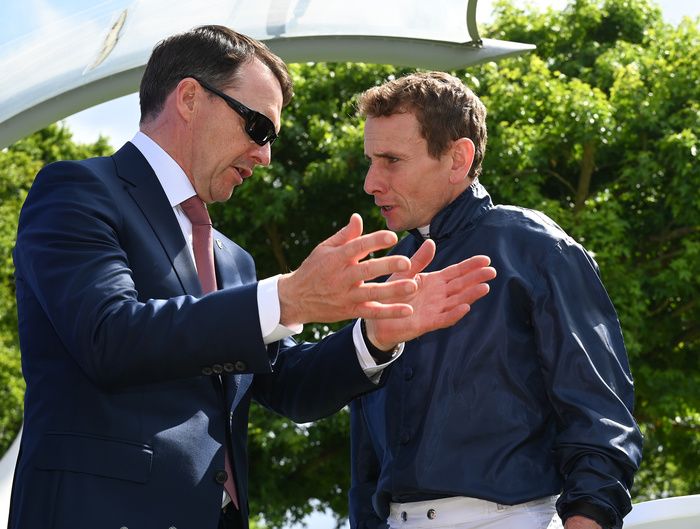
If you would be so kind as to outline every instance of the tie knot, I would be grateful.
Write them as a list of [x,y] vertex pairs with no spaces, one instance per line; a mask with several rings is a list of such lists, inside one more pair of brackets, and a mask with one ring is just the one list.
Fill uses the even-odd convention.
[[195,195],[180,203],[180,204],[185,214],[193,225],[211,225],[211,220],[204,202],[196,195]]

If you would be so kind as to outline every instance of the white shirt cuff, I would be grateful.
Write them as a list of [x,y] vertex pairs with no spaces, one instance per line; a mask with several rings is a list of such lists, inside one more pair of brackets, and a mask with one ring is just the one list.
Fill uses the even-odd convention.
[[378,384],[382,371],[389,365],[395,361],[403,352],[405,343],[398,344],[396,353],[389,362],[379,365],[376,362],[369,352],[362,335],[360,324],[362,320],[358,319],[353,328],[353,340],[360,365],[366,375],[373,383]]
[[280,275],[258,281],[257,292],[257,298],[261,332],[265,344],[267,345],[293,335],[298,334],[303,330],[303,324],[298,324],[287,326],[280,324],[280,307],[278,289],[278,282]]

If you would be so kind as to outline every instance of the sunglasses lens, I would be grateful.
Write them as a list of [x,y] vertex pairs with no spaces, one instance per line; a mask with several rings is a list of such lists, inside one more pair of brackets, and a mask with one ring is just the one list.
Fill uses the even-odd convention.
[[277,136],[275,132],[273,123],[265,116],[256,112],[249,120],[246,127],[248,135],[259,145],[264,145],[268,142],[273,143]]
[[271,145],[277,138],[274,125],[271,120],[264,115],[247,107],[221,91],[198,79],[192,76],[196,80],[206,89],[223,99],[236,112],[245,120],[247,133],[253,141],[262,146],[269,142]]

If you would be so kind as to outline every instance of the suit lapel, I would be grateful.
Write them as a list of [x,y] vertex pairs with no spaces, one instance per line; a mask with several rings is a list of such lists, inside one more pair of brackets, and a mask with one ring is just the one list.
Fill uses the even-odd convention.
[[[183,237],[182,232],[165,193],[152,169],[138,149],[129,142],[113,155],[118,175],[125,183],[126,189],[136,203],[158,238],[173,267],[186,294],[201,296],[201,288],[195,267]],[[214,252],[218,289],[230,288],[241,285],[242,279],[232,249],[232,242],[214,229]],[[228,381],[225,385],[226,401],[232,403],[230,410],[235,410],[252,383],[253,376],[249,374],[224,376]]]
[[118,175],[126,184],[126,189],[141,210],[146,220],[154,231],[170,261],[185,293],[197,296],[201,296],[201,286],[190,254],[186,247],[182,232],[165,193],[160,184],[153,170],[138,149],[128,141],[122,148],[113,155]]
[[213,230],[214,248],[214,255],[217,280],[217,284],[219,289],[231,288],[242,284],[242,279],[231,247],[232,242],[216,230]]

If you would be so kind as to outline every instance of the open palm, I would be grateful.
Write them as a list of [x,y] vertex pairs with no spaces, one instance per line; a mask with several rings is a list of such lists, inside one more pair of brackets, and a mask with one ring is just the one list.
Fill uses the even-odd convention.
[[392,275],[388,281],[414,278],[418,285],[418,291],[395,302],[409,303],[413,309],[412,315],[406,317],[378,320],[367,320],[368,338],[380,349],[388,350],[398,343],[410,340],[430,331],[451,326],[470,311],[470,305],[488,293],[490,288],[486,282],[496,277],[496,270],[489,266],[490,260],[488,256],[477,255],[438,271],[426,273],[422,272],[435,256],[435,243],[431,240],[426,240],[411,259],[411,268],[407,272]]

